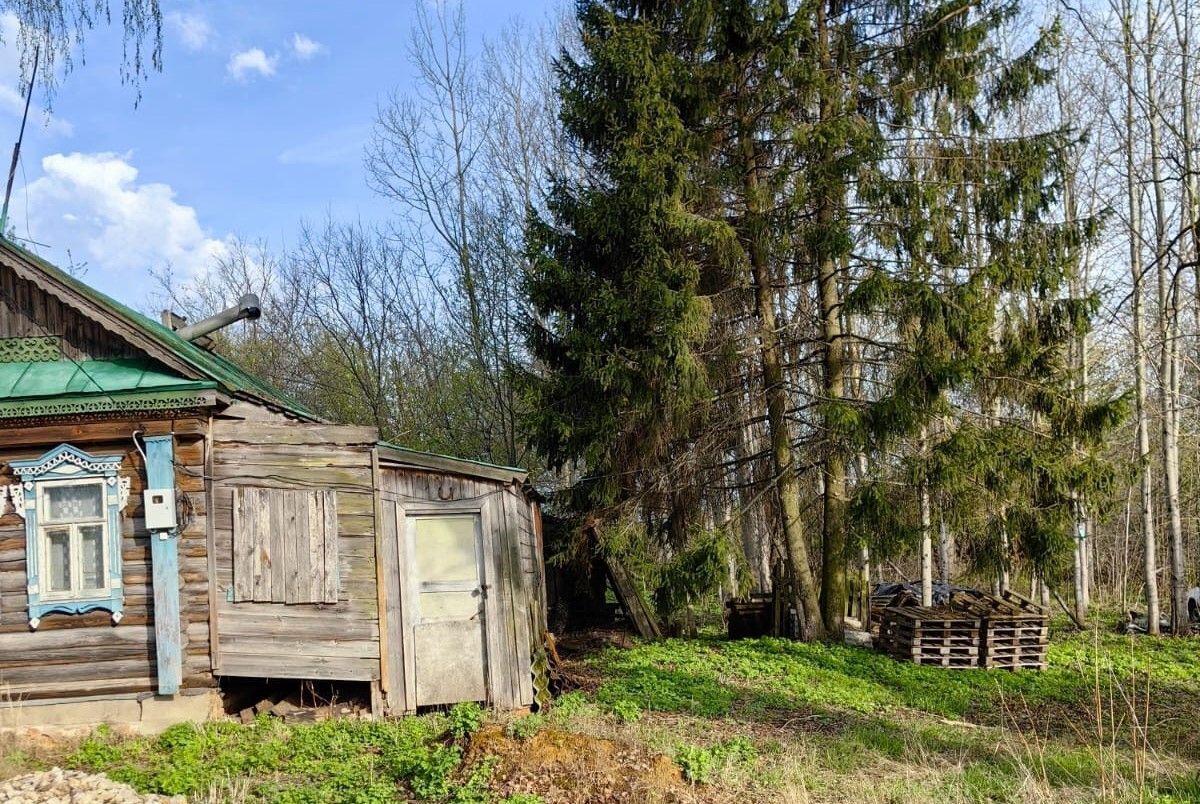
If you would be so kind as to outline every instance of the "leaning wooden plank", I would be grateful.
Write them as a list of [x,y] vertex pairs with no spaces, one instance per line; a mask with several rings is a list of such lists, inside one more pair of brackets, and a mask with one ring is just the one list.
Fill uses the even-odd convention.
[[[486,624],[484,638],[486,642],[487,684],[491,704],[503,709],[511,709],[518,705],[514,695],[510,662],[512,654],[512,639],[509,616],[510,606],[504,557],[499,548],[494,523],[494,499],[489,497],[480,508],[479,524],[484,561],[484,577],[487,584],[485,611]],[[420,633],[414,630],[414,652],[420,649],[415,647]],[[416,673],[427,673],[429,668],[417,666]],[[455,656],[453,661],[460,661],[461,657]]]
[[537,604],[528,584],[522,567],[520,538],[524,512],[513,495],[506,493],[499,495],[503,501],[504,543],[509,553],[510,573],[509,582],[512,588],[516,641],[515,677],[518,706],[533,704],[534,696],[532,669],[533,662],[532,639],[529,626],[529,613]]
[[624,610],[633,622],[639,636],[648,639],[660,639],[662,634],[656,619],[645,602],[640,592],[620,562],[610,558],[604,561],[617,598]]

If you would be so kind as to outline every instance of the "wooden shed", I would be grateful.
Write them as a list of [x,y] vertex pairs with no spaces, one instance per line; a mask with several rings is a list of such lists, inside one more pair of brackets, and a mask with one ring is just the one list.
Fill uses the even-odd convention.
[[46,721],[50,704],[79,710],[55,719],[133,720],[157,705],[160,718],[193,717],[200,707],[175,706],[191,698],[214,700],[223,678],[296,679],[367,682],[376,708],[393,714],[473,699],[506,709],[530,705],[543,684],[545,606],[539,506],[523,471],[402,448],[382,441],[375,429],[328,423],[203,345],[177,317],[162,325],[129,309],[11,243],[0,241],[0,699],[19,702],[26,722]]

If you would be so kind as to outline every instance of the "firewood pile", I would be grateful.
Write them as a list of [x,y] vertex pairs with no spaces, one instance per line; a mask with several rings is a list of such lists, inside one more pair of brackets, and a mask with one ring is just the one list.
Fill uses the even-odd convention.
[[930,607],[920,606],[907,597],[897,605],[885,605],[880,608],[880,630],[876,644],[879,650],[901,661],[945,667],[976,667],[1015,670],[1045,668],[1049,617],[1045,609],[1016,593],[1006,592],[998,596],[976,590],[957,588],[949,592],[945,600]]

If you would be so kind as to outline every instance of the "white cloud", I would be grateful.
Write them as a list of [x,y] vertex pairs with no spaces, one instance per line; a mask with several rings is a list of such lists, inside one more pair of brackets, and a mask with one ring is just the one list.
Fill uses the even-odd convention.
[[99,276],[107,285],[127,288],[129,278],[144,278],[146,269],[170,266],[182,277],[196,276],[209,268],[215,258],[228,255],[231,237],[213,238],[202,229],[195,208],[177,202],[174,190],[165,183],[139,182],[137,169],[131,162],[131,153],[56,153],[42,159],[43,175],[31,182],[14,200],[27,206],[24,215],[18,211],[13,220],[23,227],[27,220],[30,238],[49,245],[59,256],[69,250],[76,260],[87,260],[90,274]]
[[293,35],[292,46],[295,56],[301,60],[308,60],[324,50],[324,45],[299,33]]
[[202,14],[171,12],[165,16],[167,21],[178,33],[184,45],[188,50],[195,51],[203,49],[212,38],[213,30],[210,24]]
[[278,59],[277,55],[268,56],[261,48],[252,48],[247,50],[234,53],[227,64],[227,71],[235,80],[246,81],[254,73],[266,78],[275,75]]

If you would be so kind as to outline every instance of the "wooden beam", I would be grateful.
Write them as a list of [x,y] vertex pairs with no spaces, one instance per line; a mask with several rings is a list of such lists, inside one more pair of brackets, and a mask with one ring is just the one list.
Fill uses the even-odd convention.
[[281,422],[226,420],[218,420],[215,424],[214,438],[220,442],[240,442],[255,445],[300,444],[298,445],[315,444],[326,448],[336,446],[356,445],[373,446],[378,439],[378,432],[375,428],[358,426],[314,424],[295,422]]
[[656,619],[646,605],[640,593],[625,569],[619,562],[605,557],[604,562],[613,585],[614,592],[626,613],[633,622],[639,635],[646,639],[659,639],[662,635]]
[[208,593],[209,647],[211,671],[219,675],[220,665],[218,608],[217,562],[215,530],[215,517],[211,511],[213,495],[212,467],[213,463],[212,417],[209,416],[203,444],[204,448],[203,469],[206,501],[209,507],[206,517],[206,536],[207,548],[206,553],[208,577],[207,589]]
[[[153,575],[155,637],[158,687],[159,694],[172,695],[178,692],[182,680],[183,638],[181,631],[178,540],[179,534],[177,527],[169,530],[152,531],[150,535]],[[175,494],[175,470],[173,456],[173,437],[169,435],[145,437],[148,489],[168,489],[170,494]]]

